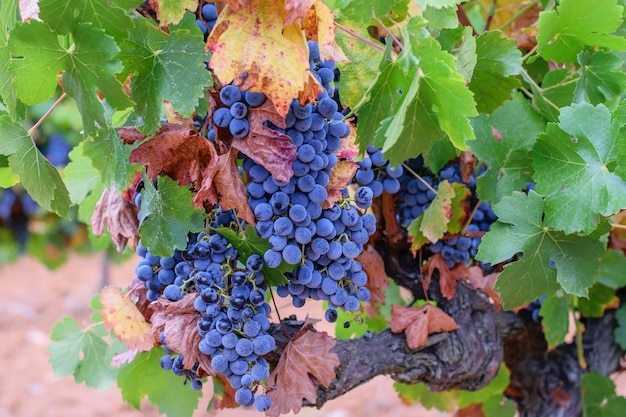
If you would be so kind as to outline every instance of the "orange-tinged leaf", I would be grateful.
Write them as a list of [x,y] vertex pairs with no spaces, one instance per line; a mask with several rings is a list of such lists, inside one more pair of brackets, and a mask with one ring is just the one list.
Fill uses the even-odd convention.
[[351,181],[358,168],[357,164],[351,161],[345,160],[340,160],[332,169],[329,177],[329,181],[326,187],[328,198],[321,204],[323,209],[327,209],[333,206],[336,202],[342,198],[341,190],[347,187],[347,186]]
[[[213,377],[213,384],[220,384],[220,390],[214,389],[215,394],[213,398],[213,409],[217,410],[221,409],[238,408],[240,405],[236,402],[235,397],[236,390],[232,387],[225,376],[221,374],[218,374]],[[216,393],[219,391],[219,394]]]
[[470,284],[475,288],[485,293],[493,301],[496,311],[500,311],[503,306],[499,292],[495,290],[495,284],[500,273],[498,272],[492,273],[484,276],[482,270],[479,266],[473,266],[468,269],[467,277]]
[[220,14],[213,31],[206,44],[213,53],[209,65],[222,84],[233,82],[243,90],[263,91],[274,104],[279,114],[283,116],[287,114],[291,102],[305,88],[309,75],[308,52],[299,40],[295,41],[282,34],[286,13],[284,0],[253,0],[241,6],[237,11],[228,5]]
[[346,137],[341,140],[339,148],[335,152],[338,158],[353,160],[358,154],[359,152],[359,146],[356,142],[356,129],[354,125],[350,119],[345,121],[350,128],[350,134]]
[[298,19],[301,19],[306,17],[311,7],[316,0],[285,0],[285,10],[287,11],[284,22],[285,26],[289,25],[293,23]]
[[139,238],[138,223],[136,209],[130,202],[126,200],[122,194],[116,190],[106,188],[96,205],[90,221],[94,235],[101,236],[105,229],[108,228],[112,239],[116,246],[117,251],[121,253],[128,244],[133,250],[137,245]]
[[192,201],[197,207],[206,200],[213,204],[219,204],[223,210],[228,210],[235,209],[238,217],[245,220],[249,225],[255,226],[255,217],[248,203],[247,197],[236,161],[239,150],[232,147],[230,151],[218,157],[218,161],[213,180],[213,186],[209,189],[201,188]]
[[389,285],[389,280],[386,272],[383,258],[373,246],[368,245],[360,255],[356,259],[363,264],[363,269],[366,273],[368,278],[366,286],[370,291],[371,295],[370,300],[363,305],[365,313],[370,317],[380,312],[378,304],[385,305],[385,292]]
[[338,356],[332,351],[337,341],[324,332],[318,333],[311,331],[306,331],[300,336],[288,343],[276,367],[272,372],[267,382],[268,395],[272,401],[271,408],[266,412],[266,416],[277,416],[291,412],[298,413],[302,406],[302,398],[307,399],[310,403],[315,403],[317,398],[317,389],[320,384],[326,387],[335,379],[336,375],[334,370],[340,363]]
[[437,253],[430,257],[426,264],[422,268],[422,284],[425,294],[430,286],[432,275],[436,268],[439,272],[439,283],[442,295],[448,299],[452,299],[456,292],[456,285],[457,275],[450,270],[446,264],[441,254]]
[[104,327],[108,332],[112,330],[116,337],[130,349],[136,349],[142,351],[149,351],[155,344],[155,340],[152,334],[152,327],[145,320],[145,318],[128,296],[119,289],[114,287],[105,287],[101,292],[100,297],[100,301],[103,305],[101,311],[103,318]]
[[454,417],[485,417],[482,408],[482,403],[474,403],[476,404],[471,404],[458,410],[454,415]]
[[272,103],[267,100],[260,106],[249,110],[248,117],[250,124],[250,132],[245,138],[232,140],[232,146],[245,154],[259,164],[266,168],[277,180],[287,182],[293,175],[292,164],[298,154],[296,148],[291,142],[291,138],[288,136],[264,125],[264,122],[268,121],[280,127],[285,127],[285,122],[283,117],[278,114]]
[[243,7],[251,2],[253,0],[225,0],[225,3],[231,8],[235,11],[238,11]]
[[391,328],[392,332],[397,333],[404,331],[409,348],[416,349],[426,345],[428,341],[428,335],[440,332],[452,331],[460,328],[453,318],[437,307],[431,304],[426,304],[419,307],[405,307],[393,304],[391,314],[392,315]]
[[308,38],[319,43],[320,56],[322,60],[326,60],[340,62],[349,60],[335,41],[335,30],[336,28],[334,19],[335,17],[331,10],[324,4],[322,0],[316,0],[303,22],[303,28]]
[[195,298],[199,295],[196,293],[191,293],[184,296],[181,300],[174,302],[161,298],[153,304],[154,313],[151,319],[153,325],[152,330],[154,337],[158,338],[161,332],[164,332],[164,341],[168,348],[184,356],[183,364],[185,369],[191,369],[196,362],[199,362],[200,366],[204,373],[198,376],[215,374],[211,369],[209,357],[200,353],[198,346],[202,338],[199,334],[197,328],[197,323],[199,316],[194,306]]

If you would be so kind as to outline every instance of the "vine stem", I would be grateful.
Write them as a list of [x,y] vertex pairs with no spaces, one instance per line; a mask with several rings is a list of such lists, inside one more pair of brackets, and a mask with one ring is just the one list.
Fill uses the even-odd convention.
[[626,230],[626,225],[623,224],[613,223],[611,226],[612,229],[619,229]]
[[540,0],[534,0],[522,8],[501,26],[497,29],[499,30],[503,30],[513,23],[514,22],[522,15],[540,2]]
[[374,42],[362,36],[350,29],[343,25],[339,23],[335,22],[336,27],[337,27],[355,38],[379,50],[383,52],[385,51],[385,48],[381,45],[377,44]]
[[59,98],[55,101],[50,108],[28,131],[28,135],[32,135],[35,130],[47,119],[52,112],[63,100],[67,95],[67,93],[63,92]]
[[414,171],[407,165],[404,162],[402,165],[404,169],[408,170],[409,172],[424,184],[430,190],[436,194],[437,194],[437,190],[436,190],[429,184],[418,174]]
[[379,18],[374,15],[373,14],[373,19],[378,23],[380,27],[384,29],[387,34],[391,37],[395,45],[401,50],[405,49],[403,45],[400,41],[389,29]]

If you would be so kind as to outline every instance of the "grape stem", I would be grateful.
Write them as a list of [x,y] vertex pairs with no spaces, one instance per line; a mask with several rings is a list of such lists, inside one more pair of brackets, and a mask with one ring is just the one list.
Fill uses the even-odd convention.
[[63,92],[58,99],[57,99],[43,116],[28,130],[28,134],[32,136],[33,132],[47,119],[52,112],[64,99],[67,95],[67,93]]
[[407,164],[403,163],[402,164],[403,168],[410,172],[411,174],[419,180],[430,190],[436,194],[437,194],[437,190],[436,190],[429,184],[418,174],[410,168]]
[[374,42],[362,36],[350,29],[343,25],[339,23],[335,22],[336,27],[340,29],[359,40],[383,52],[385,51],[385,50],[384,46],[377,44]]
[[626,225],[623,224],[613,223],[611,226],[612,229],[619,229],[626,230]]
[[380,19],[373,14],[373,18],[378,24],[392,39],[394,43],[399,50],[403,50],[404,48],[403,44],[400,41],[389,29]]

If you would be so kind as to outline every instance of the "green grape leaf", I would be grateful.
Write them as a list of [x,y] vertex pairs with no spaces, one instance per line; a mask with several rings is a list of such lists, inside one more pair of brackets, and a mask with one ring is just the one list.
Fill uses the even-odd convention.
[[115,38],[118,42],[127,36],[127,32],[132,26],[132,20],[123,9],[111,5],[109,1],[105,0],[47,0],[40,2],[40,11],[39,15],[42,20],[49,25],[52,30],[60,34],[66,34],[73,31],[79,23],[86,22],[91,22],[95,28],[104,29],[107,33]]
[[502,400],[503,394],[510,382],[510,376],[506,367],[503,363],[499,368],[498,372],[488,385],[476,391],[460,391],[458,407],[462,408],[475,403],[483,403],[494,397],[498,400],[498,402]]
[[124,45],[123,51],[120,56],[128,71],[133,72],[131,87],[131,97],[137,102],[136,113],[140,121],[139,129],[148,136],[159,129],[163,98],[169,100],[173,108],[183,116],[190,116],[199,100],[204,97],[205,89],[212,86],[211,72],[206,71],[206,63],[210,56],[205,52],[201,32],[182,29],[173,29],[168,36],[159,30],[144,18],[136,23],[136,29],[131,33],[130,38]]
[[[432,142],[445,132],[455,147],[461,150],[466,149],[465,140],[475,139],[468,117],[478,115],[472,95],[465,83],[465,79],[459,73],[456,67],[454,56],[441,49],[441,45],[423,29],[426,23],[423,18],[416,16],[409,21],[404,35],[406,47],[404,54],[400,59],[401,63],[408,67],[415,67],[415,62],[419,62],[419,68],[403,101],[385,133],[385,142],[382,148],[392,165],[396,165],[410,157],[416,156],[432,148]],[[440,126],[433,134],[433,126]]]
[[80,204],[84,201],[88,194],[94,190],[100,183],[100,175],[90,159],[84,155],[84,150],[85,142],[82,142],[75,146],[69,154],[70,161],[64,170],[64,182],[68,189],[70,198],[73,204]]
[[37,148],[30,136],[21,125],[11,122],[8,116],[0,116],[0,154],[7,156],[12,172],[18,175],[22,184],[34,200],[40,205],[50,211],[54,212],[63,217],[68,217],[71,203],[68,192],[57,169],[49,162]]
[[569,233],[581,231],[588,233],[597,228],[600,216],[610,216],[626,206],[626,182],[611,171],[610,167],[615,166],[618,160],[617,147],[624,134],[620,131],[621,123],[617,120],[611,121],[611,115],[606,107],[600,103],[596,108],[586,102],[562,109],[558,124],[548,124],[546,134],[540,135],[533,149],[533,159],[535,170],[534,177],[537,192],[547,196],[545,222],[546,226]]
[[495,264],[505,261],[521,253],[520,259],[509,263],[505,266],[497,281],[496,286],[507,309],[523,304],[545,295],[552,295],[561,287],[568,293],[580,296],[586,296],[599,268],[599,259],[604,252],[605,243],[592,237],[572,234],[568,235],[545,226],[542,220],[545,203],[540,195],[531,190],[528,195],[515,191],[512,196],[504,197],[492,208],[499,219],[483,237],[476,259],[485,262]]
[[617,289],[626,286],[626,274],[623,273],[626,271],[626,257],[622,250],[608,249],[601,260],[600,271],[598,278],[598,282],[612,289]]
[[156,0],[158,17],[162,25],[173,24],[179,23],[183,18],[185,16],[186,10],[195,11],[198,6],[197,0]]
[[11,171],[10,167],[2,167],[0,170],[0,188],[10,188],[19,182],[19,176],[15,174]]
[[566,297],[548,296],[544,300],[540,310],[540,314],[542,318],[542,326],[544,330],[544,334],[549,347],[552,347],[563,342],[569,328],[569,304]]
[[428,409],[434,408],[440,411],[453,411],[458,400],[459,395],[459,391],[453,390],[438,392],[431,392],[425,383],[407,384],[395,382],[393,386],[399,397],[406,403],[412,404],[413,403],[418,402],[424,407]]
[[[477,139],[469,143],[470,149],[488,168],[485,174],[477,178],[477,192],[481,200],[495,204],[502,198],[509,195],[514,191],[520,191],[526,188],[528,182],[532,181],[532,159],[530,153],[538,135],[545,130],[544,122],[531,107],[528,101],[519,94],[514,94],[514,98],[495,110],[490,116],[482,115],[472,120]],[[498,132],[500,137],[496,139],[493,134],[494,129]]]
[[389,118],[394,114],[394,110],[399,102],[403,100],[403,94],[408,91],[409,83],[408,75],[398,63],[391,61],[386,57],[381,62],[378,76],[371,86],[368,91],[368,99],[362,107],[358,109],[359,123],[357,130],[357,137],[356,141],[360,146],[362,153],[374,140],[373,132],[377,132],[381,123],[385,119]]
[[108,188],[114,188],[120,190],[127,188],[134,181],[136,173],[141,169],[140,165],[129,163],[130,153],[137,145],[126,145],[120,138],[116,129],[99,129],[91,141],[85,142],[84,149],[84,155],[91,159],[92,165],[100,172],[101,180]]
[[534,108],[544,117],[549,121],[557,121],[559,114],[561,108],[570,105],[574,100],[574,94],[576,87],[576,80],[579,76],[568,69],[557,69],[547,72],[542,81],[542,86],[540,91],[533,83],[531,86],[533,96],[531,100]]
[[626,89],[626,76],[622,69],[624,63],[621,57],[615,54],[599,50],[591,54],[586,50],[578,55],[578,61],[581,66],[581,75],[576,85],[576,89],[575,96],[594,105],[607,102],[612,103],[618,100],[622,95]]
[[519,76],[522,70],[522,63],[521,52],[516,46],[515,40],[503,37],[500,31],[487,31],[479,36],[476,40],[476,51],[477,59],[469,87],[474,94],[474,98],[476,102],[478,111],[485,113],[491,113],[506,101],[510,99],[513,91],[521,86],[521,80]]
[[144,174],[144,188],[142,192],[142,197],[140,215],[142,219],[140,226],[140,233],[142,240],[142,245],[150,250],[153,254],[164,257],[172,256],[175,248],[182,250],[187,246],[188,232],[198,232],[204,228],[204,218],[203,211],[195,208],[190,202],[193,196],[188,187],[179,186],[177,182],[164,175],[159,177],[157,187]]
[[[462,74],[465,79],[466,83],[469,83],[472,79],[473,74],[476,67],[478,57],[477,54],[477,38],[473,36],[473,31],[471,27],[466,27],[463,33],[463,39],[457,49],[455,55],[457,59],[456,64],[457,69],[461,75]],[[455,19],[456,17],[456,10],[454,10]],[[429,10],[438,10],[436,9],[430,8]]]
[[429,7],[424,10],[424,17],[429,23],[429,27],[433,29],[453,29],[457,27],[459,23],[457,15],[457,11],[455,7],[443,7],[439,8]]
[[[250,255],[257,254],[263,257],[264,253],[270,248],[268,241],[258,236],[254,227],[247,225],[244,233],[239,233],[229,228],[223,227],[218,228],[217,232],[226,238],[235,248],[240,253],[242,261],[245,262]],[[271,268],[264,266],[262,270],[265,277],[265,281],[268,286],[273,286],[284,285],[289,282],[283,273],[292,271],[296,269],[298,265],[290,265],[283,261],[278,268]]]
[[387,14],[398,0],[392,1],[366,0],[336,0],[336,6],[339,10],[341,16],[353,21],[361,23],[369,22],[373,19],[373,15],[381,17]]
[[626,349],[626,304],[624,304],[615,312],[615,320],[617,321],[617,325],[614,329],[614,333],[615,341],[622,349]]
[[619,37],[609,36],[621,26],[623,6],[618,6],[617,0],[562,0],[554,11],[540,13],[537,38],[539,55],[546,60],[552,60],[558,62],[574,62],[578,53],[587,45],[601,47],[616,50],[626,50],[626,39]]
[[583,417],[611,417],[623,415],[626,404],[626,398],[617,395],[615,390],[616,388],[614,382],[609,378],[597,372],[588,372],[581,376],[581,384],[583,412]]
[[103,326],[96,326],[82,331],[73,318],[65,317],[64,319],[56,323],[52,330],[51,335],[52,344],[48,348],[50,355],[49,360],[57,377],[65,376],[73,374],[77,383],[84,382],[88,386],[106,390],[115,380],[118,369],[111,366],[106,359],[109,346],[98,332],[103,329],[96,329]]
[[121,391],[123,399],[136,409],[140,409],[143,398],[147,397],[150,404],[157,407],[160,413],[170,416],[191,417],[198,406],[198,401],[202,393],[191,389],[188,385],[183,384],[181,378],[170,372],[164,372],[160,365],[160,358],[166,354],[162,348],[158,347],[146,352],[138,354],[133,361],[121,367],[117,376],[117,384]]
[[78,25],[72,35],[73,42],[66,47],[59,44],[59,36],[44,23],[34,20],[16,27],[11,33],[8,43],[14,58],[9,65],[9,71],[14,78],[13,86],[17,92],[19,98],[27,104],[36,104],[47,100],[52,97],[56,89],[58,72],[63,71],[63,86],[68,95],[75,98],[82,116],[84,129],[87,134],[95,133],[96,125],[105,126],[104,108],[97,95],[97,90],[101,91],[111,106],[118,108],[125,108],[132,105],[122,90],[122,84],[113,76],[122,69],[118,62],[112,59],[120,51],[112,38],[88,23]]
[[482,410],[485,417],[515,417],[517,410],[516,405],[514,401],[508,398],[501,396],[499,397],[493,396],[483,402],[482,406]]
[[607,308],[611,308],[616,305],[619,301],[617,298],[615,289],[606,286],[596,282],[590,289],[588,298],[579,298],[577,308],[581,315],[585,317],[592,317],[599,318],[603,316]]
[[[13,121],[20,120],[25,117],[26,107],[18,100],[16,91],[12,87],[12,78],[8,70],[8,67],[11,60],[11,56],[8,46],[8,40],[6,31],[1,29],[2,25],[0,22],[0,102],[3,103],[5,108]],[[10,3],[2,3],[0,6],[0,10],[2,10],[10,5]],[[1,23],[4,19],[0,19]],[[0,104],[0,110],[2,107]]]
[[[383,53],[367,44],[342,31],[336,31],[336,41],[348,58],[350,62],[338,62],[337,64],[341,74],[340,86],[342,103],[345,103],[348,107],[354,108],[366,94],[369,87],[376,79],[379,73],[377,65],[383,59]],[[366,30],[359,31],[360,26],[354,25],[347,21],[342,21],[342,25],[346,26],[358,33],[362,36],[368,38],[369,36]]]

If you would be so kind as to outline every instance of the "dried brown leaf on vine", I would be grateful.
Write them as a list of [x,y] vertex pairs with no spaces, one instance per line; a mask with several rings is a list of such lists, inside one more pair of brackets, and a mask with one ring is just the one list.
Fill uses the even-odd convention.
[[404,332],[406,337],[408,348],[415,349],[427,345],[428,341],[428,335],[435,333],[451,331],[458,329],[459,327],[455,320],[442,310],[432,304],[428,304],[418,307],[405,307],[393,304],[391,312],[391,329],[393,333],[399,333]]
[[459,162],[461,177],[464,183],[469,184],[472,176],[474,174],[474,170],[477,159],[475,155],[468,151],[463,151],[460,156]]
[[246,193],[237,164],[238,149],[232,148],[229,152],[219,156],[212,187],[208,190],[203,188],[197,194],[192,201],[196,206],[201,205],[203,201],[207,200],[212,204],[219,204],[223,210],[229,210],[234,209],[238,217],[245,220],[249,224],[253,226],[256,224],[255,217],[249,205]]
[[[609,237],[609,247],[613,249],[620,250],[626,253],[626,229],[617,227],[611,230]],[[626,226],[626,210],[622,210],[613,217],[613,220],[616,225]]]
[[238,408],[240,405],[236,402],[235,397],[236,390],[232,387],[225,376],[221,374],[217,374],[212,378],[214,378],[213,382],[219,384],[223,387],[219,395],[215,394],[213,398],[213,409],[217,410],[222,409],[227,409]]
[[276,367],[272,372],[266,384],[268,395],[272,401],[271,408],[266,412],[267,416],[273,417],[291,412],[298,413],[302,406],[303,397],[314,404],[317,398],[317,391],[319,384],[327,388],[336,376],[335,369],[340,363],[338,356],[332,351],[337,341],[324,332],[306,331],[300,336],[290,341],[287,345]]
[[155,345],[155,341],[150,324],[146,322],[144,316],[126,294],[116,287],[105,287],[100,294],[100,302],[104,305],[101,309],[104,327],[108,331],[112,331],[119,340],[130,349],[136,349],[142,351],[148,351]]
[[485,417],[482,408],[482,403],[475,403],[459,409],[457,411],[454,415],[454,417]]
[[452,299],[456,292],[456,281],[460,271],[458,270],[454,274],[447,265],[441,254],[437,253],[430,257],[427,262],[422,268],[422,286],[426,294],[427,292],[435,269],[439,271],[439,283],[442,295],[447,299]]
[[164,108],[165,112],[168,123],[182,126],[189,129],[194,129],[194,116],[184,117],[174,109],[169,100],[165,99],[163,100]]
[[487,295],[493,301],[496,311],[500,311],[503,307],[499,292],[495,290],[495,284],[500,273],[497,272],[486,275],[483,274],[482,269],[478,266],[473,266],[468,269],[467,278],[472,287],[481,291]]
[[309,65],[306,41],[301,31],[284,30],[284,21],[287,13],[284,1],[252,0],[246,3],[230,1],[228,6],[219,14],[216,24],[207,41],[208,49],[213,53],[209,65],[217,78],[223,85],[233,82],[243,90],[263,91],[274,104],[279,114],[284,117],[288,111],[292,100],[304,90],[309,78]]
[[377,304],[385,305],[385,292],[389,285],[389,280],[386,272],[383,258],[373,246],[368,245],[360,255],[356,259],[363,264],[363,269],[368,277],[366,286],[369,290],[371,295],[370,300],[363,304],[364,311],[370,317],[381,312]]
[[139,239],[138,222],[136,208],[128,201],[124,197],[121,193],[116,190],[106,188],[96,205],[90,221],[94,235],[101,236],[105,229],[108,229],[112,239],[115,244],[117,251],[121,253],[127,245],[133,249],[137,246]]
[[183,364],[185,369],[191,369],[196,362],[198,362],[206,375],[213,375],[213,373],[208,356],[200,353],[198,346],[202,338],[199,334],[197,328],[198,315],[193,303],[198,293],[191,293],[184,296],[181,300],[174,302],[161,298],[151,305],[155,311],[151,319],[152,325],[152,333],[155,338],[159,338],[161,332],[164,332],[164,341],[168,348],[179,354],[184,356]]
[[335,21],[335,16],[331,10],[324,4],[322,0],[316,0],[303,22],[303,28],[309,39],[318,42],[321,59],[338,62],[348,61],[346,56],[337,44],[335,40],[335,32],[336,28]]
[[347,187],[351,181],[358,168],[357,164],[351,161],[345,160],[340,160],[332,169],[329,177],[329,181],[326,187],[327,193],[328,195],[326,200],[321,204],[322,208],[327,209],[331,207],[339,200],[343,198],[341,190]]
[[136,127],[128,126],[124,126],[117,129],[119,135],[125,144],[133,144],[136,142],[146,140],[147,136],[140,132]]
[[285,26],[290,25],[296,21],[296,20],[305,18],[309,13],[310,8],[316,0],[285,0],[285,4],[284,7],[287,12],[283,23]]
[[280,127],[285,127],[284,119],[277,113],[272,103],[266,100],[260,107],[250,109],[248,116],[250,124],[250,132],[245,138],[232,140],[232,147],[242,152],[259,164],[266,168],[277,180],[287,182],[293,175],[292,164],[298,154],[296,148],[291,142],[291,138],[288,136],[264,125],[264,122],[268,121]]

